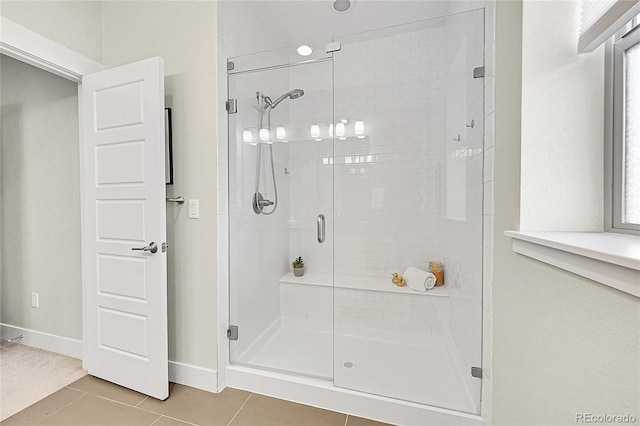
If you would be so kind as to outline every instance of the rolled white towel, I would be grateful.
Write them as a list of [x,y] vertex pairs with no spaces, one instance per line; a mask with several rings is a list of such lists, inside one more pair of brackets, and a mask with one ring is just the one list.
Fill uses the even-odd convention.
[[404,272],[402,276],[405,280],[408,286],[414,290],[421,292],[425,292],[435,286],[435,277],[432,273],[413,267],[408,267]]
[[436,282],[436,277],[433,273],[429,272],[426,279],[425,280],[425,286],[426,290],[432,289],[435,286]]

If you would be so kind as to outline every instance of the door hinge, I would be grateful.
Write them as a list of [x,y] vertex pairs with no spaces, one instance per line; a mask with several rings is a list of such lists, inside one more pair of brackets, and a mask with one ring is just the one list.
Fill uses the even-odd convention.
[[230,61],[228,61],[227,64],[227,70],[230,71],[234,70],[235,65],[234,62]]
[[325,52],[328,53],[339,51],[341,50],[341,43],[339,42],[330,42],[325,45]]
[[471,367],[471,373],[472,377],[478,378],[482,378],[482,368],[478,367]]
[[485,68],[484,66],[482,67],[477,67],[473,69],[473,78],[484,78],[485,76]]
[[231,98],[233,99],[228,99],[225,104],[226,110],[228,113],[229,114],[236,114],[237,112],[237,99],[235,99]]
[[236,326],[230,325],[227,331],[227,336],[229,340],[238,340],[238,326]]

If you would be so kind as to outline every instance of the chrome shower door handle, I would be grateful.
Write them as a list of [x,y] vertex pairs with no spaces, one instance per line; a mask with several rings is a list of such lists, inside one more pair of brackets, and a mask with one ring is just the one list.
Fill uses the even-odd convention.
[[323,214],[319,214],[317,218],[317,238],[319,243],[323,243],[325,240],[325,217]]
[[157,252],[158,250],[157,244],[155,242],[151,242],[148,246],[142,247],[135,247],[130,250],[137,251],[147,251],[152,253],[153,254]]

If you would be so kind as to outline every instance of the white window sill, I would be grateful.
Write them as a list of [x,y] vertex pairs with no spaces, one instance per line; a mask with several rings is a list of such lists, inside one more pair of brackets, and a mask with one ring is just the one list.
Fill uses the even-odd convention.
[[512,238],[512,248],[514,252],[521,254],[588,278],[595,281],[635,296],[640,298],[640,237],[626,234],[567,232],[529,232],[505,231],[505,235]]

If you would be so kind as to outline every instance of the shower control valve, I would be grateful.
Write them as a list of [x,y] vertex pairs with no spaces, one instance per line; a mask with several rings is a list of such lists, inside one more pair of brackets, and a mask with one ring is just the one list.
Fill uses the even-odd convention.
[[253,209],[256,214],[261,214],[264,208],[268,206],[273,206],[275,203],[272,201],[264,198],[260,192],[255,192],[253,198]]

